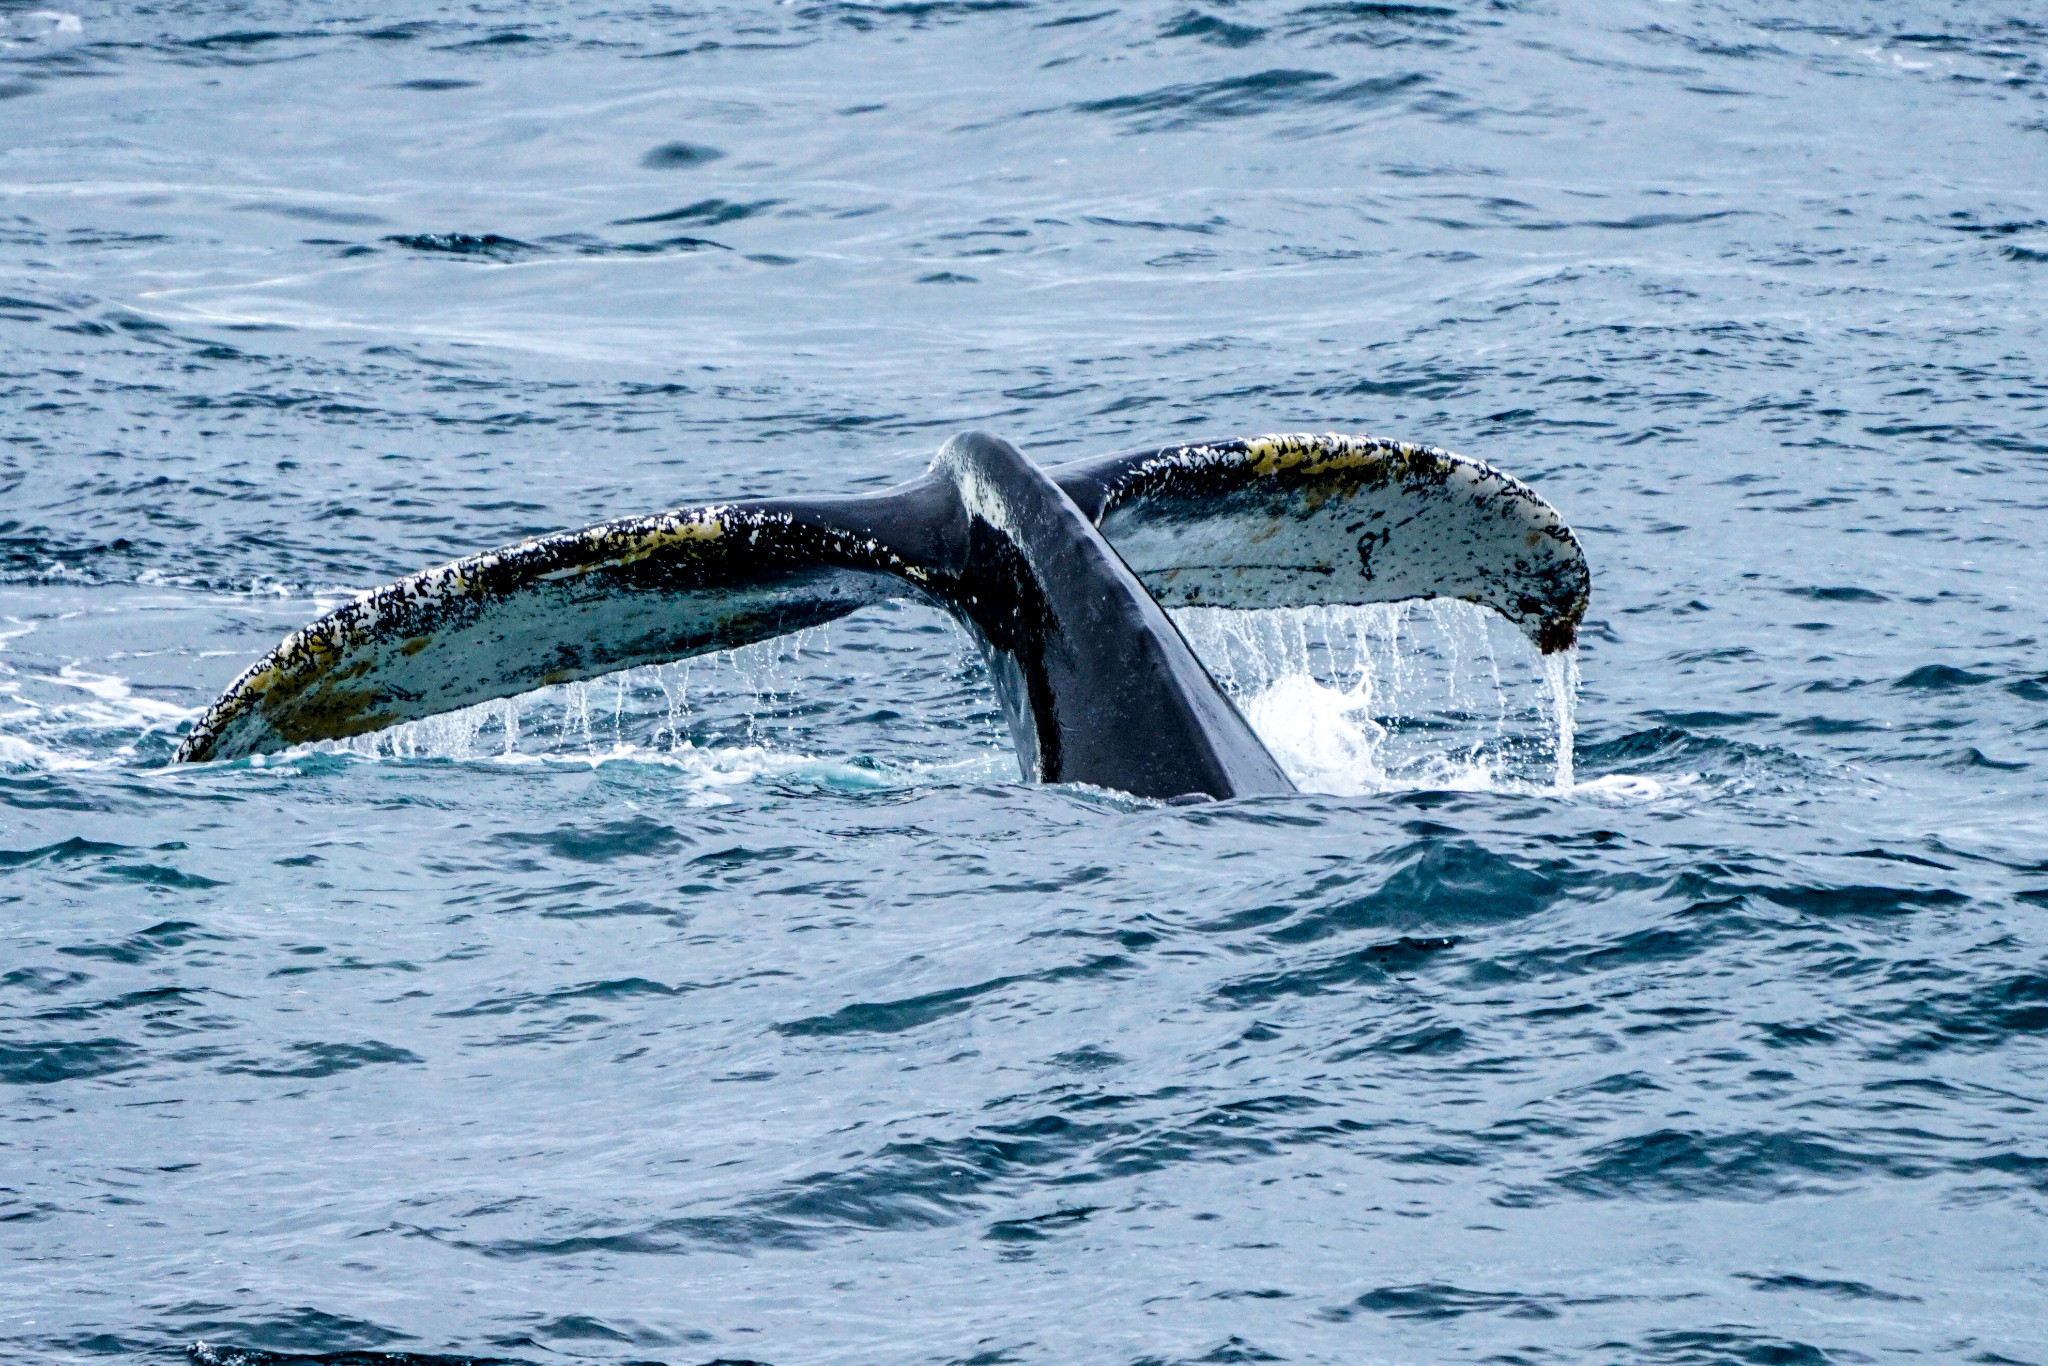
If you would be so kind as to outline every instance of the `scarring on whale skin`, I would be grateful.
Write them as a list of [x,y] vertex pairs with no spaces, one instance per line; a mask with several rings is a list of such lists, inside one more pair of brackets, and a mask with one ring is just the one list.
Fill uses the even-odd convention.
[[890,597],[920,597],[948,610],[973,636],[987,659],[1028,780],[1090,783],[1149,797],[1245,795],[1292,790],[1286,778],[1175,630],[1162,605],[1248,609],[1454,597],[1498,610],[1546,654],[1571,646],[1589,601],[1589,572],[1577,541],[1556,511],[1526,485],[1484,464],[1429,447],[1335,434],[1282,434],[1130,452],[1039,470],[1001,438],[970,432],[948,442],[923,478],[876,495],[720,503],[606,523],[469,557],[378,589],[300,629],[246,671],[201,715],[176,752],[180,761],[227,759],[358,734],[549,685],[752,643],[813,626]]

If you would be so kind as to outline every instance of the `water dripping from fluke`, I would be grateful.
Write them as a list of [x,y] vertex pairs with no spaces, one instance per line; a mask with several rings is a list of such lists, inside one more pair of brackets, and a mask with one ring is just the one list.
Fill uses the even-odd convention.
[[[1574,787],[1576,650],[1540,657],[1513,626],[1486,609],[1450,600],[1387,605],[1259,610],[1176,608],[1170,613],[1186,639],[1293,781],[1304,791],[1340,796],[1419,790],[1571,793]],[[539,690],[344,740],[316,742],[315,750],[367,760],[590,764],[653,763],[682,772],[696,799],[722,805],[740,787],[760,780],[844,790],[1004,781],[1013,776],[982,667],[961,636],[942,663],[954,689],[903,718],[909,731],[957,731],[969,751],[955,756],[903,751],[883,734],[865,733],[852,752],[832,757],[848,741],[827,705],[845,668],[827,626],[734,651]]]
[[1555,786],[1560,793],[1570,793],[1575,786],[1574,755],[1577,695],[1580,683],[1577,645],[1542,657],[1541,664],[1556,728],[1555,743]]
[[1194,608],[1170,613],[1204,664],[1241,709],[1253,729],[1301,790],[1343,796],[1421,789],[1512,792],[1569,791],[1573,779],[1572,718],[1577,676],[1573,652],[1540,658],[1510,623],[1483,608],[1457,601],[1437,600],[1357,607],[1335,606],[1252,611]]

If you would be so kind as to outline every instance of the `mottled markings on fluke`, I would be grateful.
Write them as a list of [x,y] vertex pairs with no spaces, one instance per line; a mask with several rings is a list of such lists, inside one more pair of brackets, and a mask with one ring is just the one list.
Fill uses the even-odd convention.
[[1154,485],[1182,477],[1206,475],[1243,483],[1246,476],[1269,477],[1281,474],[1317,475],[1340,472],[1353,474],[1365,481],[1382,484],[1397,478],[1410,482],[1442,482],[1459,459],[1437,448],[1338,434],[1285,433],[1173,448],[1163,452],[1130,471],[1117,496],[1131,497]]
[[[1134,469],[1116,497],[1131,498],[1185,476],[1204,476],[1241,483],[1247,475],[1259,477],[1343,475],[1361,485],[1383,485],[1396,481],[1410,485],[1443,485],[1456,476],[1472,480],[1476,497],[1506,499],[1533,514],[1539,526],[1532,536],[1554,530],[1569,537],[1560,517],[1530,487],[1486,464],[1433,447],[1339,434],[1288,433],[1172,449]],[[1311,512],[1330,491],[1311,487],[1305,490]]]
[[[1418,540],[1393,555],[1393,569],[1414,568],[1417,557],[1437,564],[1439,574],[1451,574],[1462,557],[1466,587],[1452,589],[1442,579],[1422,596],[1453,596],[1490,606],[1517,621],[1545,655],[1571,647],[1588,602],[1590,585],[1582,551],[1560,516],[1533,489],[1489,466],[1433,447],[1334,433],[1282,433],[1172,448],[1134,459],[1120,471],[1101,511],[1105,521],[1119,508],[1145,505],[1172,519],[1199,518],[1206,501],[1242,496],[1279,499],[1240,509],[1234,521],[1241,545],[1270,541],[1296,519],[1312,519],[1325,505],[1373,490],[1443,491],[1457,504],[1461,487],[1471,498],[1448,540]],[[1214,540],[1180,568],[1155,567],[1140,574],[1156,594],[1171,586],[1178,606],[1212,602],[1223,581],[1265,574],[1266,591],[1280,596],[1261,605],[1299,605],[1271,574],[1331,575],[1338,567],[1327,558],[1296,563],[1287,571],[1245,560],[1231,544]],[[1391,532],[1411,523],[1423,504],[1406,515],[1368,530],[1363,522],[1343,528],[1355,541],[1356,566],[1364,581],[1373,583]],[[1494,541],[1482,566],[1477,543],[1459,546],[1469,533],[1493,524],[1505,529],[1526,525],[1517,554],[1491,564],[1512,542]],[[1183,576],[1187,570],[1207,580],[1210,592]],[[1379,520],[1391,509],[1374,509],[1367,519]]]

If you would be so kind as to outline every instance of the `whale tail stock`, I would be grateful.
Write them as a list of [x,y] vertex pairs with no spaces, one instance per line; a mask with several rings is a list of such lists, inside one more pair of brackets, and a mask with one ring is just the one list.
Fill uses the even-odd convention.
[[1589,578],[1581,550],[1556,511],[1523,484],[1482,464],[1430,448],[1345,436],[1293,435],[1179,446],[1098,458],[1041,471],[1001,439],[973,432],[948,442],[923,478],[876,495],[734,502],[615,521],[466,558],[378,589],[300,629],[246,671],[193,725],[176,759],[226,759],[363,733],[544,686],[741,646],[814,626],[889,597],[922,597],[947,609],[971,631],[987,658],[1027,779],[1095,784],[1162,799],[1196,791],[1219,797],[1291,790],[1291,785],[1164,614],[1161,604],[1261,608],[1457,597],[1498,610],[1546,653],[1571,645],[1587,604]]

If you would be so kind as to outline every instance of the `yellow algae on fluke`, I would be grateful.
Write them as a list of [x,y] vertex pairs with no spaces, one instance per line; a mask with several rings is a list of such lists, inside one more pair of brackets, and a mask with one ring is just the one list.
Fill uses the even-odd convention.
[[592,557],[568,563],[538,575],[545,580],[576,578],[601,570],[622,568],[648,560],[666,551],[687,548],[721,540],[727,529],[718,509],[706,509],[688,514],[667,514],[626,523],[596,527],[561,538],[546,538],[532,543],[542,554],[554,549],[556,540],[586,545]]
[[714,515],[701,518],[682,518],[672,523],[665,521],[633,538],[631,544],[607,563],[622,566],[644,560],[665,550],[694,543],[718,540],[725,534],[724,521]]
[[1283,473],[1307,476],[1350,473],[1374,480],[1440,478],[1449,471],[1442,452],[1418,445],[1331,433],[1278,433],[1244,439],[1242,445],[1254,473],[1267,478]]

